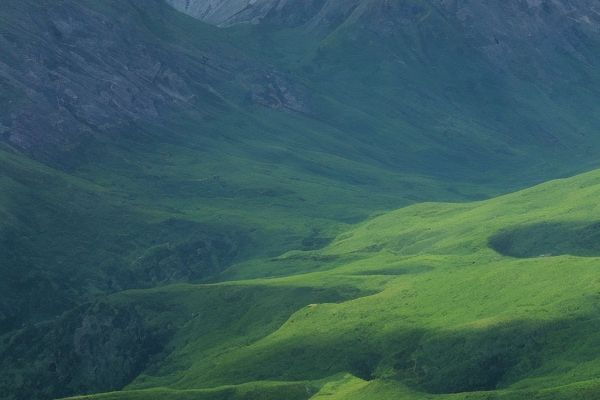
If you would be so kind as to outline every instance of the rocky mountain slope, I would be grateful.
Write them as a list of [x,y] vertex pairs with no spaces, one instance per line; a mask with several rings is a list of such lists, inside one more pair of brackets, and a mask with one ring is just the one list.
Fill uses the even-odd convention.
[[[390,29],[389,21],[402,17],[406,23],[423,23],[428,12],[438,12],[459,22],[467,30],[479,33],[491,40],[490,44],[507,37],[514,37],[534,43],[543,38],[557,38],[563,33],[572,29],[579,29],[598,33],[600,12],[596,3],[589,0],[512,0],[504,2],[485,3],[466,0],[389,1],[385,0],[316,0],[300,2],[291,0],[165,0],[177,9],[194,17],[217,26],[228,26],[247,23],[255,24],[293,21],[311,26],[327,25],[334,21],[341,23],[351,20],[361,20],[373,28]],[[413,17],[425,17],[422,21]],[[556,29],[558,22],[562,29]]]
[[[461,108],[467,106],[470,99],[476,99],[476,106],[521,101],[515,109],[544,107],[543,115],[554,106],[569,109],[569,113],[577,114],[581,98],[590,105],[597,94],[600,33],[600,12],[596,3],[589,0],[517,0],[487,3],[454,0],[402,1],[393,2],[380,0],[325,0],[308,2],[259,0],[255,1],[222,1],[217,5],[210,1],[190,0],[184,2],[170,1],[174,7],[206,22],[220,26],[258,24],[257,31],[287,32],[286,43],[272,43],[268,46],[289,48],[294,36],[305,38],[299,58],[304,60],[303,68],[312,72],[307,78],[335,79],[340,76],[339,88],[349,83],[359,87],[357,80],[370,79],[364,91],[379,90],[384,93],[390,85],[398,90],[411,91],[416,86],[431,97],[441,94]],[[539,131],[549,142],[562,140],[547,127],[523,127],[532,123],[521,118],[515,126],[503,121],[513,131],[528,129]],[[344,69],[352,69],[356,72],[369,71],[365,77],[340,75]],[[562,146],[578,146],[580,132]],[[585,119],[598,110],[589,109],[574,119]],[[551,118],[552,112],[535,119]],[[398,98],[388,101],[398,107]],[[474,109],[474,119],[482,112]],[[436,81],[437,87],[432,87],[431,80]],[[496,137],[507,133],[494,132]],[[575,92],[574,87],[584,88]]]
[[[226,107],[223,97],[234,88],[237,93],[252,93],[252,99],[263,104],[302,109],[303,105],[282,75],[266,66],[251,62],[224,41],[216,48],[207,40],[182,51],[160,32],[160,24],[169,24],[169,15],[163,2],[153,1],[134,5],[140,9],[139,15],[132,15],[128,5],[115,5],[107,12],[94,2],[43,4],[24,3],[11,0],[5,4],[5,10],[1,15],[4,31],[0,37],[0,46],[6,56],[0,64],[1,106],[5,110],[0,117],[0,127],[3,141],[40,159],[59,162],[68,157],[64,153],[85,151],[84,143],[89,143],[99,134],[113,132],[137,121],[163,123],[173,111],[197,110],[204,115]],[[264,82],[274,80],[273,88],[282,94],[260,89]],[[204,29],[209,37],[211,29]]]
[[412,28],[420,33],[424,39],[431,33],[437,34],[421,45],[434,45],[436,41],[443,41],[445,36],[460,33],[465,44],[478,50],[501,71],[515,73],[522,78],[537,79],[554,79],[565,74],[564,68],[569,65],[555,65],[551,58],[559,52],[570,57],[575,62],[593,65],[598,61],[596,55],[589,46],[596,45],[600,36],[600,7],[592,0],[515,0],[487,3],[459,0],[398,1],[370,0],[326,0],[302,2],[281,0],[232,0],[217,2],[202,0],[167,0],[177,9],[203,21],[219,26],[227,26],[246,23],[272,25],[284,28],[303,26],[303,32],[318,32],[326,36],[338,29],[357,25],[376,34],[379,41],[392,40]]
[[286,0],[229,0],[225,1],[211,0],[165,0],[176,9],[205,22],[218,26],[225,27],[240,24],[276,23],[291,26],[305,23],[316,15],[322,9],[329,9],[333,11],[332,15],[338,15],[341,10],[347,10],[355,7],[354,1],[338,2],[334,5],[329,5],[327,1],[321,0],[308,0],[304,1]]

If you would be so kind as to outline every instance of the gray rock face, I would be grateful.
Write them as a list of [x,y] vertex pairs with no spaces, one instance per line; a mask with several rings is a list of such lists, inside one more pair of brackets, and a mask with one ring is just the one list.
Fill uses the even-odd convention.
[[[72,152],[92,141],[98,134],[104,134],[138,121],[162,123],[171,112],[194,109],[198,112],[208,114],[226,107],[223,99],[232,89],[237,97],[244,96],[263,106],[299,111],[305,110],[300,88],[273,68],[249,61],[235,51],[221,47],[186,48],[178,43],[165,41],[158,32],[148,29],[139,21],[145,18],[138,3],[110,2],[110,7],[122,12],[118,19],[76,1],[57,2],[40,6],[28,1],[7,0],[0,12],[0,21],[6,20],[10,30],[0,30],[0,101],[0,140],[43,161],[52,161],[56,154]],[[180,17],[160,0],[141,1],[149,14],[167,17]],[[271,87],[280,87],[277,102],[273,100]],[[160,20],[156,26],[176,24]]]
[[165,0],[175,8],[187,14],[211,24],[224,27],[242,23],[258,24],[266,19],[271,22],[285,23],[287,25],[297,25],[305,22],[312,17],[328,2],[323,0],[200,0]]
[[86,141],[98,130],[104,131],[137,119],[153,120],[171,107],[193,102],[195,95],[189,82],[207,82],[203,67],[182,56],[169,54],[145,40],[141,33],[127,24],[113,21],[85,7],[61,2],[41,10],[37,16],[7,4],[7,10],[15,13],[10,18],[19,23],[12,32],[0,32],[0,47],[6,56],[0,62],[0,90],[8,95],[3,106],[10,111],[1,113],[4,139],[14,146],[44,158],[43,151],[52,152],[56,149],[69,150]]
[[274,8],[278,6],[279,0],[231,0],[227,1],[217,0],[205,0],[201,1],[191,0],[167,0],[167,2],[177,9],[194,17],[215,25],[222,26],[232,25],[238,23],[257,23],[269,13]]
[[361,4],[368,5],[365,0],[347,0],[343,1],[335,0],[165,0],[171,5],[178,10],[203,21],[217,26],[224,27],[245,23],[256,24],[263,22],[292,26],[300,25],[312,21],[315,25],[322,24],[326,26],[341,22],[345,17],[349,16],[349,12]]

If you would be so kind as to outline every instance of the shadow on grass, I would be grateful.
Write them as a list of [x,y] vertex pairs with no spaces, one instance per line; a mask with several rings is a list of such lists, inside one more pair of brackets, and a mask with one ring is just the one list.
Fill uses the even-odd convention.
[[196,341],[205,349],[222,346],[239,346],[247,341],[255,341],[275,331],[296,311],[312,303],[334,303],[365,295],[353,287],[321,288],[301,287],[210,285],[174,285],[163,289],[137,290],[118,294],[78,307],[51,321],[25,327],[0,338],[0,392],[6,400],[49,399],[81,394],[119,390],[136,378],[142,371],[149,371],[156,376],[167,375],[181,368],[181,359],[171,357],[174,343]]
[[[558,369],[567,360],[578,363],[600,358],[600,321],[590,318],[583,317],[552,321],[515,321],[485,328],[448,331],[417,329],[396,330],[383,336],[365,327],[355,327],[347,331],[341,330],[332,336],[320,337],[308,333],[304,336],[300,335],[266,350],[262,348],[257,354],[244,354],[233,364],[228,363],[205,375],[212,380],[229,380],[235,383],[257,380],[314,380],[344,372],[348,372],[364,380],[380,379],[395,380],[420,392],[434,394],[491,391],[502,389],[529,377],[552,375],[554,366]],[[569,343],[580,343],[576,348]],[[564,373],[564,369],[556,372]]]
[[500,254],[513,257],[526,258],[565,255],[570,255],[588,257],[600,257],[600,222],[544,222],[542,223],[519,226],[498,232],[489,238],[489,246]]
[[432,271],[434,268],[429,266],[423,265],[417,266],[406,266],[391,268],[370,269],[361,271],[355,273],[355,275],[364,276],[375,276],[380,275],[387,276],[391,276],[412,275],[424,273]]

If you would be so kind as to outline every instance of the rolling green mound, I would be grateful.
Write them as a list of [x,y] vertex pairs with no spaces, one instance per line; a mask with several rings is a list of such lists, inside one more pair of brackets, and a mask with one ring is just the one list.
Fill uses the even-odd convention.
[[[312,272],[271,279],[259,279],[209,285],[169,286],[159,289],[124,292],[109,298],[108,303],[137,308],[147,326],[172,327],[161,351],[157,352],[144,370],[123,392],[87,397],[103,399],[171,398],[175,399],[250,398],[289,398],[336,399],[545,399],[598,398],[600,365],[598,361],[600,340],[598,259],[593,252],[577,257],[578,236],[554,255],[542,254],[525,258],[503,255],[492,248],[493,238],[521,227],[530,234],[513,235],[510,240],[540,241],[532,232],[551,238],[558,228],[588,232],[591,225],[581,221],[599,218],[600,170],[575,177],[554,181],[515,193],[476,203],[423,203],[380,215],[345,231],[322,250],[289,253],[272,261],[283,266],[291,263]],[[242,306],[252,304],[249,314]],[[313,259],[322,260],[316,268]]]

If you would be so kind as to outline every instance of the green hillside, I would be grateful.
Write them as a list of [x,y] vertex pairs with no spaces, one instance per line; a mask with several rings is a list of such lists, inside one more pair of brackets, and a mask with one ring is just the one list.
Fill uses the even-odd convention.
[[[0,235],[3,296],[0,300],[0,334],[26,324],[40,322],[108,293],[130,288],[155,286],[171,282],[212,280],[234,261],[274,256],[288,249],[322,247],[346,224],[357,222],[376,212],[427,199],[458,200],[500,190],[493,183],[482,189],[466,179],[449,188],[438,179],[381,163],[386,153],[372,145],[364,149],[361,139],[308,115],[249,104],[250,88],[268,86],[269,59],[252,51],[242,53],[240,39],[245,33],[229,34],[186,17],[157,0],[149,2],[46,2],[9,0],[0,11],[0,21],[9,34],[3,34],[0,44],[7,54],[8,78],[0,81],[7,108],[0,114],[3,144],[0,153],[2,177]],[[64,98],[72,115],[62,115],[47,103],[66,96],[51,83],[29,82],[28,69],[64,80],[69,89],[96,102],[94,77],[118,74],[121,64],[107,65],[97,59],[101,57],[144,66],[149,61],[118,40],[123,34],[143,48],[151,48],[157,61],[177,71],[193,93],[192,105],[165,104],[159,116],[146,115],[146,110],[119,103],[117,112],[105,104],[89,105]],[[96,126],[98,115],[86,122],[88,133],[76,133],[69,129],[86,118],[89,108],[99,107],[116,121],[124,118],[119,114],[126,105],[137,117],[105,132]],[[28,124],[35,117],[36,131],[15,124],[18,142],[11,141],[10,113],[22,109]],[[142,95],[151,97],[170,82],[149,82],[144,74],[133,82]],[[80,21],[106,41],[91,48]],[[176,81],[166,92],[177,98],[185,95]],[[48,59],[40,65],[26,64],[41,53]],[[51,118],[67,119],[62,131]],[[122,102],[123,93],[116,91],[114,102]],[[280,273],[261,269],[260,275]],[[16,95],[29,89],[31,97]],[[282,74],[286,86],[293,79]]]
[[[150,326],[175,326],[166,350],[123,392],[90,397],[101,399],[159,399],[282,398],[284,392],[293,398],[374,399],[411,398],[470,399],[543,399],[598,398],[599,383],[597,298],[600,291],[597,276],[598,258],[595,227],[600,214],[596,199],[600,192],[600,171],[551,182],[523,191],[476,203],[426,203],[408,207],[370,219],[341,234],[323,250],[289,253],[271,262],[304,265],[313,272],[274,279],[249,280],[211,285],[169,286],[165,288],[121,293],[105,300],[114,306],[136,305]],[[530,233],[513,237],[517,245],[540,253],[514,258],[492,250],[496,237],[526,230]],[[572,244],[565,244],[554,254],[543,253],[560,228],[564,237],[573,237]],[[249,295],[252,299],[252,312],[245,312]],[[322,260],[315,271],[313,261]]]

